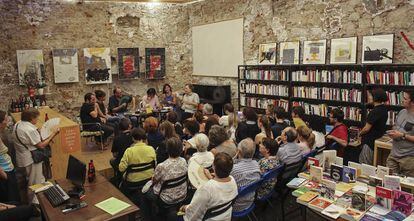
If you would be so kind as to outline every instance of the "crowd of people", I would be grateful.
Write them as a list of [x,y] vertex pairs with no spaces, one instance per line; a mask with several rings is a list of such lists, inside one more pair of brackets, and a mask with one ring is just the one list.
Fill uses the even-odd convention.
[[[251,205],[255,196],[250,194],[237,198],[238,189],[258,181],[264,173],[279,166],[297,163],[307,154],[316,148],[323,147],[345,152],[349,141],[348,127],[344,123],[344,112],[339,108],[333,108],[329,114],[329,122],[334,128],[326,134],[323,119],[315,116],[309,117],[301,106],[293,106],[290,117],[284,108],[269,105],[264,114],[260,115],[252,108],[247,107],[238,113],[231,103],[223,106],[223,116],[214,115],[212,105],[206,103],[201,108],[198,95],[192,91],[192,86],[186,84],[183,95],[174,94],[171,86],[167,84],[163,87],[162,94],[159,98],[155,89],[150,88],[137,108],[145,108],[158,109],[162,107],[170,108],[164,120],[149,115],[141,125],[136,118],[125,114],[134,104],[133,99],[125,98],[120,88],[116,87],[109,99],[108,109],[104,106],[105,93],[99,90],[85,95],[80,114],[84,130],[103,130],[102,142],[106,142],[114,134],[112,145],[113,158],[110,162],[115,172],[112,181],[125,194],[139,205],[144,216],[149,219],[165,214],[159,211],[179,202],[183,204],[179,209],[184,215],[184,220],[202,220],[209,208],[235,201],[232,205],[233,211],[242,211]],[[386,122],[388,115],[386,104],[387,98],[383,89],[372,90],[373,107],[360,134],[362,146],[362,150],[359,158],[361,163],[372,164],[374,141],[387,133],[393,140],[393,147],[387,163],[392,172],[414,177],[414,167],[411,160],[414,156],[413,144],[414,140],[414,91],[404,92],[404,109],[398,114],[394,129],[386,131]],[[36,127],[39,112],[35,109],[29,109],[22,112],[22,121],[15,124],[12,136],[16,153],[16,164],[13,163],[4,143],[0,143],[0,202],[20,201],[18,194],[15,167],[24,168],[26,179],[30,185],[43,182],[42,162],[33,162],[31,151],[47,147],[59,130],[55,129],[47,140],[41,140]],[[188,172],[189,165],[195,163],[200,165],[209,181],[197,188],[187,182],[180,182],[165,189],[165,184],[185,176]],[[257,191],[257,195],[265,195],[271,191],[277,181],[273,179],[264,183]],[[0,112],[0,131],[8,125],[6,113]],[[228,210],[217,218],[221,220],[230,220],[232,210]],[[144,168],[133,173],[128,169],[135,165],[140,165]],[[0,203],[0,214],[6,210]],[[29,199],[36,203],[34,196]]]

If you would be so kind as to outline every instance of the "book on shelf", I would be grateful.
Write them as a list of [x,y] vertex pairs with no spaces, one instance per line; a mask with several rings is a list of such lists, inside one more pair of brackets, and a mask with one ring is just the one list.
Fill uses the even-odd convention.
[[357,84],[361,84],[362,82],[362,73],[358,71],[350,70],[308,70],[304,71],[300,70],[301,71],[293,71],[292,74],[292,81],[305,82],[315,82],[336,83]]
[[376,204],[377,204],[383,207],[391,210],[392,208],[393,195],[393,191],[390,189],[385,188],[380,186],[377,186],[376,189]]
[[360,130],[360,128],[353,126],[351,126],[351,128],[350,126],[348,130],[349,134],[349,139],[351,143],[357,141],[359,136]]
[[288,97],[289,95],[289,90],[288,86],[283,85],[267,84],[244,83],[243,83],[241,83],[240,86],[240,92],[242,93],[257,94],[266,95],[279,96],[283,96]]
[[289,72],[285,70],[265,70],[249,69],[245,69],[244,72],[244,79],[260,80],[264,80],[283,81],[289,81]]
[[333,203],[326,208],[322,211],[322,215],[323,214],[331,218],[336,220],[337,219],[343,214],[345,213],[346,209],[343,207],[337,205]]
[[322,211],[323,210],[333,203],[333,201],[322,197],[318,197],[314,199],[308,204],[308,207],[318,211]]
[[296,86],[292,87],[293,97],[300,98],[314,99],[323,100],[327,100],[347,102],[356,102],[360,103],[362,100],[362,91],[358,89],[347,89],[335,88],[306,86]]
[[398,176],[388,175],[384,175],[383,182],[383,186],[386,188],[393,190],[401,190],[401,178]]
[[243,95],[240,95],[240,105],[242,106],[246,106],[255,108],[266,109],[269,104],[273,104],[274,106],[278,106],[282,107],[287,111],[288,111],[289,103],[287,100],[279,99],[281,100],[275,99],[260,98],[254,97],[247,97]]
[[393,190],[393,201],[392,210],[400,211],[401,212],[408,216],[410,215],[412,211],[413,195],[413,194],[398,190]]
[[414,84],[414,72],[406,71],[376,71],[372,70],[368,72],[366,76],[367,80],[367,84],[372,84],[391,85],[404,85],[413,86]]
[[352,183],[356,182],[357,172],[355,168],[347,166],[344,166],[343,168],[342,181],[346,183]]

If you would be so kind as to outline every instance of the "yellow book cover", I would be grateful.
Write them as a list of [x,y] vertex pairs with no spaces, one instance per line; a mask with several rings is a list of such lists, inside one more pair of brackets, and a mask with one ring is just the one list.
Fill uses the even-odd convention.
[[319,195],[318,193],[312,191],[308,191],[310,192],[307,192],[299,197],[298,198],[297,200],[304,202],[309,202],[311,201]]

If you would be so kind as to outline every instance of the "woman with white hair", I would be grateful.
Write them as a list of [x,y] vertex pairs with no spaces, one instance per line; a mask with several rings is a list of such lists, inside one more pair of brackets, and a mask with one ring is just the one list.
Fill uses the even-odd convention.
[[197,163],[205,168],[210,168],[214,160],[214,156],[211,152],[207,150],[209,146],[209,139],[206,134],[200,133],[194,137],[195,143],[197,150],[189,160],[189,164],[193,161],[197,162]]

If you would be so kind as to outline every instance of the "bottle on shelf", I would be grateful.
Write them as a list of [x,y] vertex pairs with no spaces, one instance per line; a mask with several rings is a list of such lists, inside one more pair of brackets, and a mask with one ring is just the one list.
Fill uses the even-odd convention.
[[92,182],[94,181],[96,176],[95,173],[95,169],[94,165],[93,160],[90,160],[89,164],[88,165],[88,182]]

